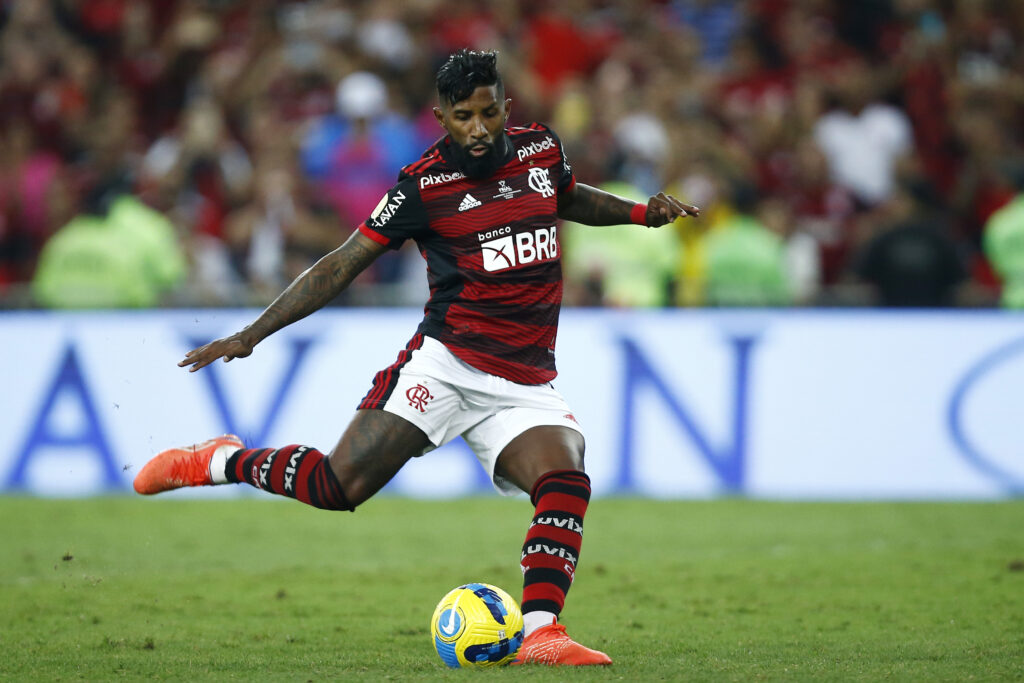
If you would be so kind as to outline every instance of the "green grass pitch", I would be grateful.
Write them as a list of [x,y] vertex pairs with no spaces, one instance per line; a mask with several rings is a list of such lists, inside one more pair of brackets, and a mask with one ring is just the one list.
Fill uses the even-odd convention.
[[597,670],[504,669],[487,672],[447,671],[433,651],[427,624],[436,602],[452,587],[471,580],[487,581],[520,595],[519,551],[531,511],[524,499],[485,498],[435,502],[378,497],[353,514],[321,512],[290,501],[254,499],[212,500],[119,497],[82,500],[48,500],[0,497],[3,541],[0,559],[0,680],[27,680],[467,680],[467,676],[564,680],[1024,680],[1024,501],[1000,503],[812,504],[726,500],[690,502],[597,499],[590,506],[580,567],[562,619],[572,636],[613,656],[614,666]]

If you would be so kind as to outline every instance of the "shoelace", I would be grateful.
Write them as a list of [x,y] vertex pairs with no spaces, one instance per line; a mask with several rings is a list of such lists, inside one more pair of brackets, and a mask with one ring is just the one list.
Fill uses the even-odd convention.
[[562,625],[557,623],[550,626],[539,629],[536,633],[546,637],[541,641],[524,643],[524,650],[529,648],[530,652],[529,656],[531,661],[542,663],[548,663],[556,660],[560,653],[572,643],[566,632],[566,628]]
[[563,624],[556,623],[549,626],[549,632],[556,631],[567,638],[566,628]]
[[187,483],[193,483],[197,481],[204,481],[206,477],[205,466],[199,458],[195,457],[195,452],[175,459],[170,468],[170,479],[178,482]]

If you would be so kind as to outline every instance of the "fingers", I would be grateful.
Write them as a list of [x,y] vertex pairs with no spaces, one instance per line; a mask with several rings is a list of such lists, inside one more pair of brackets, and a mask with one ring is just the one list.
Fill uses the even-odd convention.
[[194,372],[203,368],[217,360],[222,358],[225,363],[237,358],[243,358],[249,356],[252,352],[253,346],[240,341],[233,336],[216,340],[196,349],[186,352],[184,359],[177,364],[180,368],[189,366],[189,371]]
[[194,372],[208,365],[217,359],[223,357],[225,358],[225,362],[230,359],[231,354],[217,349],[216,342],[192,350],[186,353],[185,358],[176,365],[183,367],[189,366],[189,372]]
[[186,358],[178,363],[179,368],[189,366],[189,372],[194,372],[208,365],[221,356],[201,356],[194,353],[196,352],[190,352],[186,357]]
[[677,215],[697,217],[700,215],[700,208],[696,206],[686,204],[679,201],[674,198],[672,198],[676,205],[678,210],[681,212]]
[[663,192],[659,192],[656,196],[651,197],[648,204],[650,216],[648,222],[652,225],[664,225],[672,222],[678,218],[690,216],[695,217],[700,215],[699,207],[686,204],[674,197]]
[[665,204],[665,215],[673,220],[678,217],[683,216],[699,216],[700,211],[699,207],[686,204],[674,197],[661,192],[657,195],[657,199]]
[[180,367],[184,367],[194,362],[194,357],[203,349],[201,348],[188,351],[185,355],[184,359],[179,362],[178,365]]
[[195,362],[189,369],[189,372],[195,372],[204,367],[210,364],[214,359],[210,359],[208,360],[203,360]]

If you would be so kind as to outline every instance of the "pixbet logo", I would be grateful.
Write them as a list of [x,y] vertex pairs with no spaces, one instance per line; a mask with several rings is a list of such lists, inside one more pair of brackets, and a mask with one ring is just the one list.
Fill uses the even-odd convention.
[[[558,249],[556,227],[540,228],[530,232],[524,232],[512,235],[510,226],[478,234],[478,238],[481,242],[483,268],[490,272],[499,271],[534,262],[551,260],[558,257]],[[487,239],[497,235],[507,235],[494,239]]]
[[452,173],[441,173],[437,175],[425,175],[420,178],[420,190],[432,185],[449,182],[462,179],[465,177],[461,172],[456,171]]
[[518,161],[522,161],[528,157],[543,151],[553,148],[555,143],[551,136],[547,136],[543,141],[530,143],[530,144],[520,148],[517,153]]

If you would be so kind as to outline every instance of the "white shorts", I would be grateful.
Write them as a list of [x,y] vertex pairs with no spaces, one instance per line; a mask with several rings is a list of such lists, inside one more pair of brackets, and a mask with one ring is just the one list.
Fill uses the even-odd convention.
[[[424,452],[443,445],[461,435],[476,455],[498,491],[504,495],[513,495],[521,492],[514,484],[495,474],[496,461],[501,452],[515,437],[535,426],[564,426],[583,433],[564,398],[550,384],[524,385],[478,370],[458,358],[436,339],[417,335],[397,363],[378,374],[373,387],[359,408],[380,408],[404,418],[421,429],[433,445]],[[420,338],[423,344],[415,348]]]

